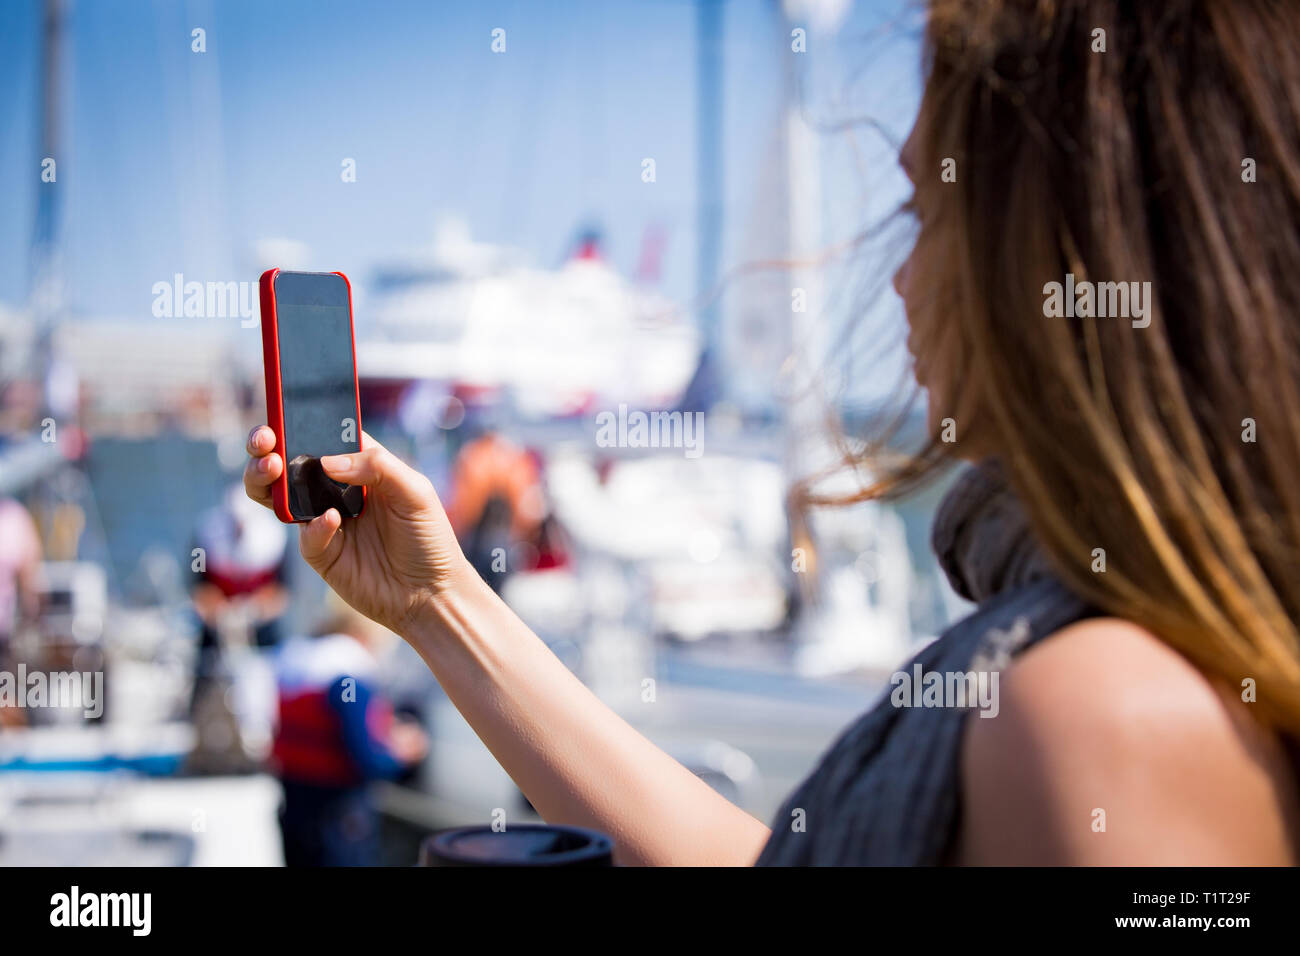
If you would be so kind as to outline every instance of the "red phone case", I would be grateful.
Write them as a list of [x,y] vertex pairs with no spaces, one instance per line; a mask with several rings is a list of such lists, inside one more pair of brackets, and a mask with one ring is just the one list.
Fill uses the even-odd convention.
[[[268,423],[276,435],[275,451],[285,463],[284,418],[279,353],[277,318],[274,289],[274,279],[282,270],[273,267],[262,274],[259,283],[266,403]],[[293,517],[289,508],[287,462],[280,476],[272,486],[272,500],[275,513],[283,523],[297,523],[301,520]],[[348,289],[349,330],[353,356],[354,396],[358,434],[362,428],[360,413],[359,388],[356,373],[355,338],[352,314],[352,295],[350,282],[343,272],[332,272],[344,280]],[[362,487],[363,499],[360,513],[364,513],[368,492]]]

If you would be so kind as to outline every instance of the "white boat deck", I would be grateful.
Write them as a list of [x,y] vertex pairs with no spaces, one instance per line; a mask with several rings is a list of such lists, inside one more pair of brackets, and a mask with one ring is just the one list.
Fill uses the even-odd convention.
[[155,778],[120,772],[15,771],[0,777],[0,866],[130,866],[169,865],[220,866],[279,866],[283,861],[276,814],[280,799],[280,785],[269,775],[196,778]]

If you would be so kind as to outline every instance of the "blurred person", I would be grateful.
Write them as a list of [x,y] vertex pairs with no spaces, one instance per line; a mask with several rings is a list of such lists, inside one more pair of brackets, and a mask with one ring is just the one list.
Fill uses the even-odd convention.
[[43,399],[41,386],[38,381],[29,379],[16,379],[5,385],[0,403],[0,444],[38,434],[41,406]]
[[273,766],[285,793],[280,819],[286,866],[364,866],[378,863],[378,817],[366,791],[369,781],[397,778],[424,758],[428,740],[417,722],[395,718],[393,708],[376,686],[377,657],[390,637],[382,628],[335,599],[335,607],[314,637],[295,637],[284,644],[277,655],[278,717],[272,752]]
[[[9,497],[0,497],[0,670],[11,671],[15,665],[14,640],[24,627],[36,621],[40,610],[39,574],[44,552],[35,523],[27,510],[19,501]],[[11,726],[23,724],[25,711],[21,708],[0,708],[0,725]]]
[[543,571],[570,567],[573,559],[572,541],[552,509],[548,508],[539,525],[537,534],[536,559],[531,570]]
[[28,510],[17,499],[0,496],[0,654],[7,654],[12,639],[23,626],[36,620],[40,609],[39,574],[43,550],[37,527]]
[[[894,676],[975,677],[999,691],[987,705],[890,693],[844,732],[776,814],[770,829],[728,801],[630,727],[587,689],[474,573],[430,482],[367,437],[359,453],[322,459],[330,477],[371,489],[365,514],[345,524],[333,509],[303,528],[301,554],[349,604],[403,636],[421,655],[455,705],[545,819],[608,832],[620,862],[647,864],[1296,864],[1300,848],[1300,335],[1300,4],[1251,2],[1114,3],[1107,0],[932,0],[927,4],[925,84],[921,108],[900,160],[914,187],[915,242],[894,280],[908,318],[917,380],[928,391],[931,443],[910,462],[869,461],[879,480],[849,500],[903,493],[957,458],[969,462],[935,517],[934,547],[955,589],[978,605]],[[1128,314],[1051,309],[1052,286],[1077,280],[1139,285]],[[247,493],[269,507],[269,486],[283,471],[269,427],[250,433]],[[798,490],[808,505],[834,505],[811,485]],[[1096,30],[1110,38],[1106,53],[1095,52]]]
[[[261,649],[275,646],[281,638],[281,623],[288,606],[288,553],[286,528],[273,516],[250,504],[238,486],[231,486],[220,505],[201,513],[196,525],[194,547],[202,549],[203,562],[190,596],[200,624],[200,640],[191,710],[222,668],[222,629],[235,623],[246,624],[251,629],[250,644]],[[247,615],[247,622],[233,620],[237,615]]]
[[544,509],[539,467],[533,454],[505,438],[493,427],[487,426],[481,434],[462,447],[453,464],[451,479],[452,494],[448,515],[473,567],[493,589],[499,592],[508,573],[513,570],[506,558],[516,543],[533,544],[539,535]]

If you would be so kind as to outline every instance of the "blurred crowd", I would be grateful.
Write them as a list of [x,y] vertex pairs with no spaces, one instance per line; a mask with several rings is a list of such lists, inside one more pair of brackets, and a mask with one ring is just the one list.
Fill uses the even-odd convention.
[[[216,502],[193,517],[188,586],[194,649],[185,717],[194,728],[193,745],[182,767],[187,774],[273,772],[284,790],[279,822],[288,865],[364,865],[378,862],[378,818],[368,786],[373,780],[409,780],[428,755],[427,717],[416,703],[389,699],[378,664],[396,638],[328,595],[315,613],[294,615],[294,532],[232,484]],[[64,447],[47,475],[13,475],[14,493],[0,495],[0,670],[110,669],[102,633],[73,633],[69,622],[79,601],[76,570],[98,572],[101,587],[106,570],[81,554],[86,516],[79,503],[46,494],[52,476],[85,469]],[[473,415],[439,434],[438,462],[425,462],[435,471],[457,534],[478,573],[496,590],[517,570],[560,567],[570,561],[568,546],[545,501],[542,456],[510,440],[488,414]],[[0,450],[38,441],[47,403],[38,388],[12,381],[0,396]],[[13,731],[55,720],[50,715],[0,700],[0,729]]]

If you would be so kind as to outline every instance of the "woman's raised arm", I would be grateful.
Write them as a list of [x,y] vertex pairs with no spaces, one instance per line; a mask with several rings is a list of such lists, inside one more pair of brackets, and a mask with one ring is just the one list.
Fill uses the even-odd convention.
[[[603,830],[616,841],[616,860],[622,864],[751,865],[769,836],[766,826],[727,800],[636,731],[589,691],[476,574],[464,558],[431,482],[365,435],[360,454],[322,458],[326,473],[337,480],[368,487],[365,513],[345,526],[334,509],[305,525],[299,541],[303,558],[353,607],[402,636],[420,653],[456,707],[545,820]],[[270,487],[283,469],[270,429],[263,426],[250,433],[244,483],[251,498],[268,505]]]

